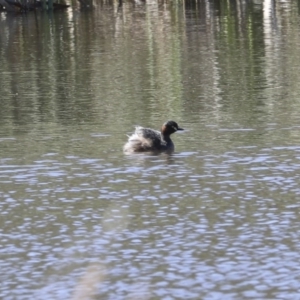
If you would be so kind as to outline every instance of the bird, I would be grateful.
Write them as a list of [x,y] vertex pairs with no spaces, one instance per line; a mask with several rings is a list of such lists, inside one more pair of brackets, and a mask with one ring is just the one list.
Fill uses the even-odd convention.
[[169,153],[174,151],[174,144],[169,136],[177,131],[181,131],[185,129],[179,127],[175,121],[169,120],[163,124],[160,131],[155,130],[150,128],[145,128],[140,126],[136,126],[135,131],[131,136],[128,136],[128,142],[124,145],[123,149],[125,153],[153,152],[169,152]]

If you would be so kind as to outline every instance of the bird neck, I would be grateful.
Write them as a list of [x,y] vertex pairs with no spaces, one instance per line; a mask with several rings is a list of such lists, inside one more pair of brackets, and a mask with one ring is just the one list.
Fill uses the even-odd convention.
[[170,135],[169,134],[165,134],[161,132],[161,139],[168,144],[168,143],[172,143],[171,138],[170,140]]

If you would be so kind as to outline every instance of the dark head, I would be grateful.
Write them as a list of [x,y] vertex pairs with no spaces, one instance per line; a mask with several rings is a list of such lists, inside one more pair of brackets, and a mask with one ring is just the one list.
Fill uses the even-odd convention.
[[184,130],[184,129],[179,127],[177,123],[173,121],[168,121],[164,123],[161,129],[161,133],[164,135],[170,135],[175,132],[179,130]]

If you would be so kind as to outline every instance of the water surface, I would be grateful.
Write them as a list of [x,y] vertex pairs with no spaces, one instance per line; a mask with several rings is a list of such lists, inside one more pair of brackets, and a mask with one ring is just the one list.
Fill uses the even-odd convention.
[[[298,299],[300,290],[299,174],[300,157],[299,134],[299,17],[297,3],[286,1],[272,7],[268,1],[227,6],[224,2],[219,5],[200,1],[197,5],[190,3],[185,5],[148,3],[125,4],[120,10],[110,5],[97,6],[91,11],[81,11],[74,8],[53,14],[0,15],[0,79],[1,83],[0,136],[0,190],[1,280],[0,297],[4,299],[287,299]],[[171,155],[123,155],[122,147],[135,124],[158,128],[168,119],[173,119],[187,130],[174,134],[175,153]]]

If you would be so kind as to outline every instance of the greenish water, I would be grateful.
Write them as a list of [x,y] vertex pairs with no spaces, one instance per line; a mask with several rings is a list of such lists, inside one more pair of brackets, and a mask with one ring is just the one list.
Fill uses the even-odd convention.
[[[299,10],[295,1],[279,2],[274,8],[268,1],[244,4],[212,3],[201,1],[196,4],[127,3],[119,9],[110,5],[97,6],[91,11],[69,10],[52,14],[0,15],[0,234],[2,243],[0,263],[1,275],[0,299],[295,299],[299,298],[300,238],[299,233],[300,99]],[[158,129],[167,119],[173,119],[187,130],[172,137],[177,151],[171,156],[124,155],[121,148],[136,124]]]

